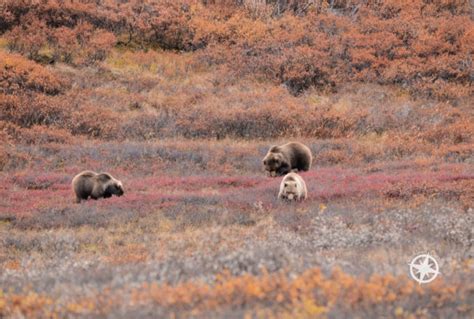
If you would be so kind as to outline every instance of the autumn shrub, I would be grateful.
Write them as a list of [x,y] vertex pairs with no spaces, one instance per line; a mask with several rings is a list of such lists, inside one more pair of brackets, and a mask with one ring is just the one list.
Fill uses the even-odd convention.
[[422,138],[430,143],[439,145],[441,144],[454,145],[464,143],[472,143],[472,134],[474,127],[471,120],[458,113],[451,117],[447,116],[445,121],[436,125],[426,132],[422,133]]
[[67,83],[61,78],[46,68],[15,54],[6,53],[0,50],[0,93],[7,94],[17,94],[23,91],[32,91],[52,95],[56,95],[64,91],[67,87]]
[[[35,144],[45,142],[64,142],[70,139],[70,135],[83,135],[96,138],[111,139],[118,139],[122,138],[118,130],[117,117],[111,111],[103,110],[98,110],[96,107],[84,105],[79,109],[71,109],[66,106],[67,100],[62,96],[54,97],[50,97],[38,94],[34,95],[6,95],[0,94],[0,109],[1,111],[0,120],[6,122],[16,125],[23,128],[32,128],[23,132],[15,130],[13,126],[6,130],[18,139],[23,139],[24,142]],[[41,133],[36,136],[30,134]]]
[[35,1],[28,7],[25,2],[8,1],[0,13],[4,19],[3,30],[9,30],[10,47],[34,59],[49,55],[54,60],[87,64],[103,60],[113,45],[118,44],[142,48],[157,47],[167,50],[200,50],[209,64],[222,63],[231,67],[233,76],[252,75],[285,85],[293,95],[300,94],[311,87],[332,91],[347,82],[366,82],[409,86],[412,94],[445,99],[464,97],[473,93],[469,86],[473,35],[468,3],[464,1],[426,3],[420,0],[407,5],[398,1],[380,3],[349,1],[321,1],[317,3],[302,1],[282,1],[258,3],[259,14],[249,7],[249,2],[158,1],[146,5],[141,2],[94,4],[84,1],[77,2],[67,1],[60,5],[54,0],[43,2]]
[[[263,106],[257,109],[251,111],[235,110],[220,112],[218,114],[210,109],[205,111],[209,112],[204,118],[202,110],[181,115],[177,122],[177,131],[186,137],[209,137],[218,138],[229,137],[246,138],[255,137],[259,138],[266,137],[279,137],[287,134],[295,123],[286,120],[284,107],[272,106]],[[206,121],[202,121],[205,117]]]
[[69,63],[88,64],[103,60],[111,47],[117,43],[129,45],[152,46],[176,50],[191,49],[193,32],[189,26],[189,22],[192,12],[191,6],[194,1],[163,1],[145,4],[140,1],[134,1],[127,3],[122,3],[93,4],[86,1],[50,1],[7,1],[0,12],[4,22],[1,27],[0,32],[6,31],[10,42],[10,47],[39,61],[45,53],[40,50],[53,50],[49,57],[56,61],[64,61]]
[[[56,28],[52,30],[48,28],[45,23],[33,18],[31,22],[24,22],[20,25],[12,29],[6,36],[9,41],[11,49],[26,55],[32,59],[41,62],[63,62],[81,65],[89,65],[105,59],[111,48],[115,45],[116,41],[114,34],[107,31],[93,28],[89,23],[80,23],[73,28],[63,27]],[[28,19],[27,15],[24,19]]]
[[10,122],[0,121],[0,128],[8,137],[12,142],[22,144],[33,144],[40,145],[52,143],[67,144],[71,143],[74,139],[71,135],[69,131],[59,128],[50,128],[43,126],[39,125],[35,125],[29,128],[23,128],[14,124]]
[[91,64],[103,60],[116,41],[114,34],[102,28],[97,28],[97,25],[107,24],[106,14],[97,13],[93,6],[85,3],[77,3],[75,6],[72,2],[60,3],[53,1],[44,2],[34,1],[28,4],[24,2],[8,1],[3,8],[2,15],[9,18],[10,24],[7,28],[6,37],[9,42],[10,49],[21,53],[36,61],[45,62],[63,61],[68,63],[85,64]]
[[120,129],[115,131],[117,133],[126,139],[141,140],[147,140],[167,136],[173,136],[175,132],[173,130],[175,120],[174,116],[166,112],[161,112],[159,113],[144,113],[131,117],[120,125]]
[[116,39],[114,34],[105,30],[95,29],[90,23],[78,23],[73,29],[65,27],[59,27],[50,32],[53,34],[49,37],[49,46],[53,48],[53,57],[55,61],[62,61],[73,64],[83,64],[87,65],[104,60],[111,49],[115,45]]
[[444,99],[465,96],[469,93],[469,57],[472,52],[468,45],[472,42],[472,22],[468,16],[469,9],[466,1],[452,3],[450,9],[441,2],[425,3],[418,1],[405,5],[393,0],[383,4],[342,2],[340,8],[332,2],[326,6],[310,9],[302,16],[284,13],[277,19],[265,18],[254,19],[239,12],[231,15],[226,23],[233,28],[224,29],[224,49],[214,46],[208,53],[215,57],[214,61],[229,63],[237,73],[252,73],[286,85],[294,95],[312,86],[329,89],[349,81],[367,82],[411,86],[412,95],[420,94]]
[[20,24],[12,29],[7,36],[10,49],[17,51],[31,59],[40,60],[40,56],[39,52],[45,45],[47,43],[48,31],[47,27],[44,21],[41,21],[31,13],[22,17]]
[[22,127],[30,127],[34,125],[45,125],[49,126],[59,123],[64,123],[67,119],[68,115],[66,110],[59,104],[57,99],[52,99],[42,95],[25,96],[17,95],[16,96],[0,94],[0,105],[1,115],[0,120],[4,121],[11,122]]
[[[66,130],[75,135],[86,135],[94,137],[115,138],[119,135],[113,125],[116,122],[110,111],[100,110],[90,105],[83,105],[79,106],[63,95],[70,86],[65,79],[53,73],[45,67],[17,55],[0,52],[0,120],[4,129],[16,139],[25,139],[27,143],[58,142],[63,142],[68,139]],[[48,127],[65,130],[62,132],[47,132],[43,128],[43,134],[39,126]],[[22,132],[16,127],[27,128],[35,127],[33,129]],[[42,133],[36,136],[31,136],[32,133]],[[8,123],[13,126],[4,126]]]
[[109,139],[120,139],[121,137],[118,133],[118,116],[109,110],[103,109],[99,109],[93,105],[83,105],[81,108],[71,111],[71,117],[69,122],[64,126],[74,135],[84,135],[96,138]]
[[[414,144],[421,140],[438,145],[449,143],[464,145],[472,142],[468,135],[473,126],[461,114],[470,114],[467,106],[472,90],[469,85],[469,57],[472,34],[465,4],[458,2],[445,6],[439,2],[423,5],[419,1],[403,7],[396,1],[379,4],[342,1],[314,4],[303,10],[299,1],[265,4],[271,7],[280,6],[281,11],[255,15],[236,2],[159,1],[146,5],[133,1],[124,5],[114,2],[95,5],[85,1],[59,3],[52,1],[8,2],[0,11],[9,25],[5,30],[9,38],[21,33],[28,33],[11,40],[12,46],[17,40],[19,52],[30,35],[47,33],[45,40],[30,41],[33,45],[46,41],[35,53],[72,64],[93,64],[110,56],[98,67],[59,66],[45,67],[14,54],[0,52],[1,94],[12,95],[2,99],[2,119],[20,127],[45,126],[68,131],[72,134],[112,140],[146,140],[175,137],[198,138],[279,138],[283,137],[346,138],[362,138],[366,141],[342,149],[324,150],[318,156],[327,158],[327,163],[346,163],[350,157],[361,159],[363,147],[367,153],[364,160],[372,161],[382,154],[400,157],[425,147]],[[384,139],[385,151],[369,145],[368,140]],[[117,41],[131,49],[115,49],[112,55],[107,54]],[[198,52],[178,53],[179,49]],[[438,99],[450,101],[431,104]],[[420,10],[426,19],[418,18]],[[358,92],[350,87],[363,87]],[[150,50],[158,47],[167,51]],[[56,99],[48,95],[62,95]]]
[[135,12],[140,12],[139,16],[128,21],[128,25],[131,32],[131,38],[135,33],[138,42],[149,44],[160,47],[164,49],[181,50],[188,50],[192,48],[193,31],[189,25],[189,21],[194,12],[193,1],[172,1],[166,0],[154,6],[144,6],[138,1],[131,5]]

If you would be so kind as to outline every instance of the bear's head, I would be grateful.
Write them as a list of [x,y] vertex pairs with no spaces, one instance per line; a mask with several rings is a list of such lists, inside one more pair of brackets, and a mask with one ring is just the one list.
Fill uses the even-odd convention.
[[107,188],[108,191],[112,194],[120,197],[121,196],[125,193],[124,192],[123,186],[121,182],[117,180],[114,181],[116,182],[109,184],[109,186]]
[[98,175],[98,180],[102,182],[104,186],[104,193],[103,195],[105,198],[113,196],[111,195],[121,196],[124,194],[124,190],[122,182],[112,177],[110,174],[106,173],[102,173]]
[[265,157],[262,161],[266,171],[270,172],[270,176],[280,176],[285,174],[289,172],[290,170],[290,166],[283,154],[278,152],[274,152],[270,151]]
[[288,180],[284,182],[284,183],[282,192],[283,196],[289,200],[296,200],[299,192],[298,191],[298,184],[296,181],[292,180]]

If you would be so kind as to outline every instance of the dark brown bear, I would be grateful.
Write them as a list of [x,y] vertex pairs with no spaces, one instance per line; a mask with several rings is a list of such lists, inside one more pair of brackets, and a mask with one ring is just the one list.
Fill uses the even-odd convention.
[[265,170],[269,172],[270,176],[282,176],[293,171],[307,171],[310,169],[312,162],[312,157],[311,150],[306,146],[297,142],[291,142],[278,146],[272,146],[263,160]]
[[92,171],[84,171],[74,177],[72,181],[72,188],[76,196],[76,202],[79,203],[83,200],[87,200],[89,197],[93,199],[108,198],[113,195],[122,196],[124,192],[122,183],[107,173],[96,173]]

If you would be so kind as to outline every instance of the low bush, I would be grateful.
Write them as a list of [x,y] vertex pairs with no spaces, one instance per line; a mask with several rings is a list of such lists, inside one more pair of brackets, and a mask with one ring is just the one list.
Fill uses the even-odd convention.
[[68,111],[62,106],[59,100],[42,95],[5,95],[0,93],[0,120],[7,122],[9,122],[22,127],[31,127],[35,125],[40,125],[51,126],[58,125],[60,126],[67,122],[69,117]]
[[56,95],[63,91],[68,87],[65,81],[46,68],[40,65],[22,57],[16,54],[11,54],[0,51],[0,94],[16,94],[25,91],[30,91],[42,93],[50,95]]

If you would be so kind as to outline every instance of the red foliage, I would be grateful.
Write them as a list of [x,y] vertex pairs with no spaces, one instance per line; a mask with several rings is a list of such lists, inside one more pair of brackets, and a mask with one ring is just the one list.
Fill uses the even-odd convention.
[[[473,189],[474,175],[463,170],[463,165],[443,165],[438,172],[420,171],[411,163],[399,163],[408,167],[400,173],[386,172],[364,174],[358,170],[337,168],[323,168],[301,173],[308,186],[309,200],[305,205],[311,206],[321,201],[333,202],[338,200],[356,198],[360,201],[368,199],[379,198],[410,200],[417,196],[423,196],[431,199],[435,197],[445,200],[454,200],[469,203],[474,194],[465,190]],[[206,176],[162,177],[135,178],[126,178],[126,197],[99,201],[98,205],[105,208],[115,207],[130,208],[138,206],[143,209],[168,208],[172,210],[174,206],[189,203],[199,203],[205,205],[220,203],[223,207],[246,209],[259,202],[266,207],[275,207],[279,181],[278,179],[250,176],[214,177]],[[29,172],[22,172],[0,180],[5,186],[1,192],[8,200],[3,212],[8,212],[12,206],[23,212],[42,207],[48,199],[39,199],[54,192],[57,197],[54,201],[63,205],[73,201],[70,189],[70,176],[63,173],[41,174]],[[12,185],[19,187],[18,191],[10,192]],[[159,184],[159,192],[155,187]]]

